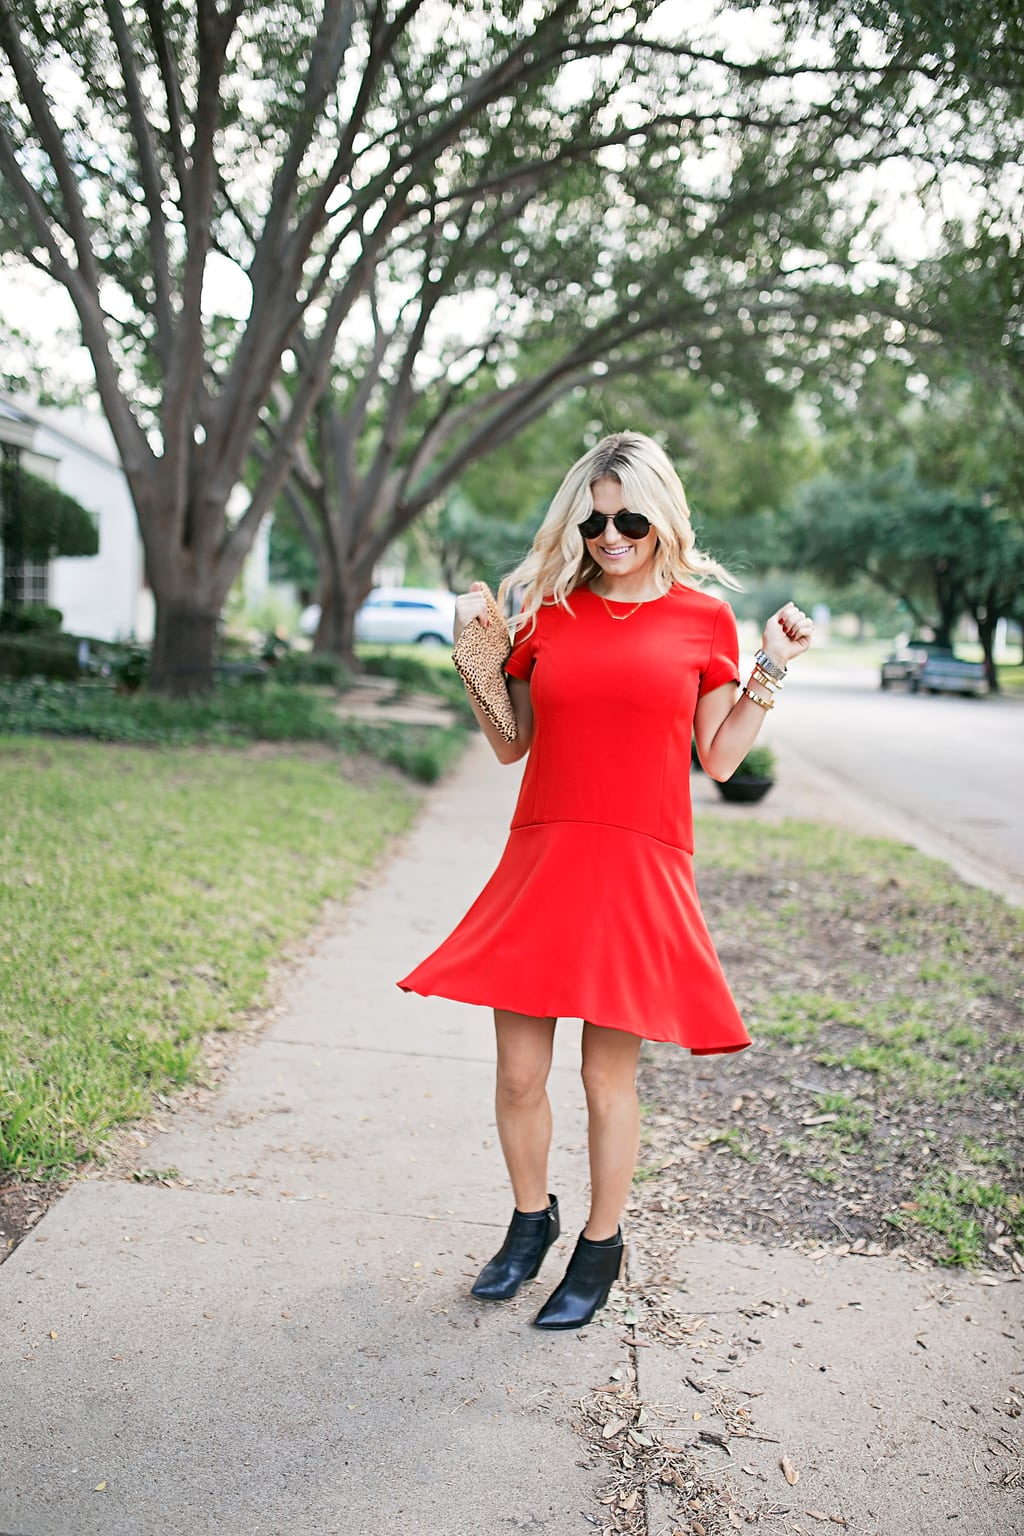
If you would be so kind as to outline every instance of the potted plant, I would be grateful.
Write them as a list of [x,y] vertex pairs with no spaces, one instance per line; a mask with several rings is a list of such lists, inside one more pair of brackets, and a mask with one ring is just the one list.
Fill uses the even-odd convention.
[[728,801],[742,803],[754,803],[763,798],[775,781],[775,756],[770,748],[762,745],[752,747],[729,779],[719,782],[717,786],[722,797]]

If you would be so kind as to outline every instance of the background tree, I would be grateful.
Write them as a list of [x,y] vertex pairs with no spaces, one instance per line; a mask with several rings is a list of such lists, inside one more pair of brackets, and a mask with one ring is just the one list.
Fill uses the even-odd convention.
[[[851,26],[828,48],[773,40],[763,58],[710,41],[692,20],[666,22],[656,0],[544,0],[537,6],[334,0],[312,7],[202,0],[196,5],[0,1],[0,41],[9,69],[0,88],[0,249],[38,266],[70,293],[136,505],[157,607],[153,684],[181,692],[208,684],[218,612],[266,510],[275,500],[335,365],[341,370],[341,409],[330,452],[313,463],[330,493],[337,636],[372,563],[372,553],[440,495],[472,457],[533,420],[562,391],[658,357],[711,373],[793,366],[793,342],[830,318],[893,308],[885,296],[845,287],[862,221],[841,178],[893,155],[932,153],[920,125],[972,111],[963,155],[976,153],[977,117],[1001,91],[986,82],[985,97],[914,94],[929,60],[888,52]],[[246,505],[233,497],[262,424],[273,423]],[[241,291],[235,318],[217,311],[213,278],[231,270]],[[819,20],[802,6],[781,6],[805,34]],[[552,350],[528,377],[517,365],[546,341]]]
[[938,642],[952,646],[954,627],[966,611],[974,617],[983,648],[990,687],[999,688],[993,653],[996,625],[1001,617],[1019,618],[1024,612],[1024,530],[990,494],[973,495],[924,483],[908,463],[902,470],[881,472],[858,479],[821,478],[805,490],[794,523],[794,544],[802,565],[839,585],[861,574],[904,605],[917,627],[933,629]]

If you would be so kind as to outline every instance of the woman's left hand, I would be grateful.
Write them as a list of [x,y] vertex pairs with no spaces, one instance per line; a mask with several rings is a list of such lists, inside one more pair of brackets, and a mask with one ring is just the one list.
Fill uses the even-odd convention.
[[773,615],[765,625],[762,638],[763,649],[771,659],[783,666],[807,649],[811,642],[814,625],[812,620],[791,601]]

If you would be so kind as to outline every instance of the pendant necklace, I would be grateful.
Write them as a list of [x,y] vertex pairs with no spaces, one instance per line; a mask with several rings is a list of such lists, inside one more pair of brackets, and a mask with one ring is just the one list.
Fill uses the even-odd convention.
[[608,614],[611,619],[618,622],[623,622],[637,612],[644,604],[643,600],[637,603],[626,614],[617,614],[613,612],[603,595],[597,593]]

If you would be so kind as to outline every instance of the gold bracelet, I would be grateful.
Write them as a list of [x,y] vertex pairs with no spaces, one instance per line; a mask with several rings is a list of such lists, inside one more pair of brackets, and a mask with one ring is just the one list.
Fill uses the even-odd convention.
[[766,697],[752,690],[749,685],[744,690],[744,695],[761,708],[768,711],[774,707],[774,700]]
[[759,665],[755,664],[753,669],[752,680],[763,686],[767,687],[770,693],[774,693],[782,689],[783,683],[767,674]]

